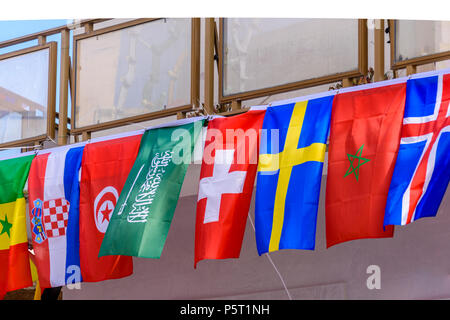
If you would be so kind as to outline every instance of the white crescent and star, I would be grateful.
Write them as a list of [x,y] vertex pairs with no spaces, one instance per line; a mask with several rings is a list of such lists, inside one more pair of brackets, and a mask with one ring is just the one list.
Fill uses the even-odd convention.
[[115,188],[111,186],[107,186],[101,191],[99,193],[96,197],[94,203],[94,218],[96,226],[99,232],[105,233],[116,204],[119,197],[119,193]]

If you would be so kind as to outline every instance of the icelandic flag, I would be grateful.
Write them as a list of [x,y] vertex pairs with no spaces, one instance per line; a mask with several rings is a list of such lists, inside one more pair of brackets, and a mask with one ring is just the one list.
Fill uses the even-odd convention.
[[390,186],[385,212],[384,225],[406,225],[420,218],[436,216],[440,204],[447,188],[450,178],[450,116],[450,74],[442,74],[434,76],[407,80],[407,91],[400,146],[394,171]]
[[69,148],[60,148],[51,152],[37,155],[32,162],[29,174],[28,182],[30,214],[33,247],[35,254],[35,259],[41,288],[57,287],[82,281],[81,276],[79,258],[78,220],[79,194],[79,173],[84,146]]

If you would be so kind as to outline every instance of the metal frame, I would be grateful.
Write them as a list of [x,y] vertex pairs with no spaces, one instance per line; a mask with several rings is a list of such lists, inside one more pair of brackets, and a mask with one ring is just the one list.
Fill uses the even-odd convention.
[[14,147],[27,145],[29,144],[41,142],[47,139],[47,136],[54,140],[56,126],[55,119],[56,113],[55,109],[56,97],[56,85],[57,55],[57,42],[50,42],[47,43],[7,53],[0,55],[0,60],[4,60],[10,58],[46,49],[50,50],[49,51],[48,85],[47,104],[47,119],[46,134],[28,138],[13,141],[0,144],[0,147]]
[[220,29],[218,54],[219,60],[219,104],[233,103],[237,106],[231,109],[238,109],[240,106],[240,101],[281,93],[328,83],[351,78],[366,75],[368,70],[368,50],[367,19],[358,19],[358,69],[356,70],[312,79],[302,80],[295,82],[276,86],[268,88],[259,89],[226,96],[223,95],[223,70],[224,28],[224,19],[220,17],[219,24]]
[[375,19],[374,40],[374,75],[373,79],[375,82],[384,80],[385,56],[385,19]]
[[395,60],[396,38],[396,24],[397,20],[389,20],[388,22],[389,24],[391,49],[390,50],[391,69],[395,71],[399,69],[408,68],[408,74],[415,73],[415,67],[417,66],[440,61],[450,59],[450,51],[442,52],[420,57],[417,57],[396,62]]
[[76,127],[75,111],[76,99],[77,55],[77,41],[116,31],[141,24],[163,19],[164,18],[143,18],[122,23],[92,31],[92,25],[85,27],[85,33],[73,37],[73,79],[72,84],[73,88],[72,101],[72,121],[71,134],[76,136],[81,134],[84,140],[89,138],[91,132],[114,128],[132,123],[146,121],[174,115],[182,118],[187,111],[192,111],[194,107],[198,107],[200,103],[200,24],[200,18],[191,18],[191,77],[190,84],[191,88],[190,93],[190,104],[176,107],[173,107],[158,111],[110,121],[102,123],[80,127]]

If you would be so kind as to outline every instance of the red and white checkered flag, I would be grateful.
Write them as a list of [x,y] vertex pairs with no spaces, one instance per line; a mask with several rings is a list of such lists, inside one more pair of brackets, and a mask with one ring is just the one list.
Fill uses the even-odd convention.
[[68,216],[70,205],[68,201],[63,198],[58,199],[50,200],[43,202],[43,217],[44,227],[48,237],[57,237],[65,235],[68,221]]

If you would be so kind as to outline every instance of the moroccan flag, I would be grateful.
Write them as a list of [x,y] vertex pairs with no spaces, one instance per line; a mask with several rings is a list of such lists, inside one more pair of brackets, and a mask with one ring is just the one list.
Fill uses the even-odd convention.
[[139,134],[121,138],[87,144],[84,151],[81,169],[80,194],[79,240],[80,250],[80,264],[83,281],[94,282],[125,277],[131,275],[133,271],[132,257],[115,256],[98,258],[99,251],[113,211],[116,206],[120,194],[137,155],[142,135]]
[[101,247],[99,256],[106,256],[116,254],[148,258],[160,258],[171,223],[185,174],[188,166],[191,162],[191,158],[195,143],[203,125],[203,120],[199,120],[172,127],[163,127],[147,130],[143,135],[138,155],[119,198]]
[[67,147],[54,148],[49,151],[44,151],[36,156],[31,165],[28,182],[29,202],[29,212],[32,242],[35,255],[34,259],[38,271],[40,287],[44,288],[59,287],[67,284],[66,279],[71,278],[70,283],[81,282],[79,266],[72,262],[68,264],[66,258],[78,253],[73,253],[72,247],[68,241],[68,232],[67,228],[69,217],[77,208],[76,202],[78,199],[75,188],[74,181],[78,182],[79,172],[79,164],[83,151],[83,147]]
[[31,286],[32,282],[29,259],[27,234],[26,223],[26,202],[23,193],[23,191],[34,155],[0,161],[0,299],[2,299],[5,293],[11,291]]
[[405,99],[406,83],[402,83],[351,92],[339,93],[335,96],[332,109],[326,193],[326,227],[327,247],[350,240],[366,238],[384,238],[393,236],[393,226],[383,228],[384,213],[389,187],[395,164],[399,145]]
[[222,259],[239,257],[252,194],[257,167],[260,133],[264,117],[265,110],[251,110],[243,114],[226,118],[216,118],[209,122],[207,132],[200,176],[196,218],[195,245],[195,267],[200,260],[207,259]]
[[331,111],[333,95],[320,98],[267,108],[262,130],[267,134],[267,138],[261,138],[261,146],[258,170],[255,209],[255,230],[258,253],[261,254],[282,249],[300,249],[315,250],[316,225],[323,165],[325,156],[327,138],[329,132]]

